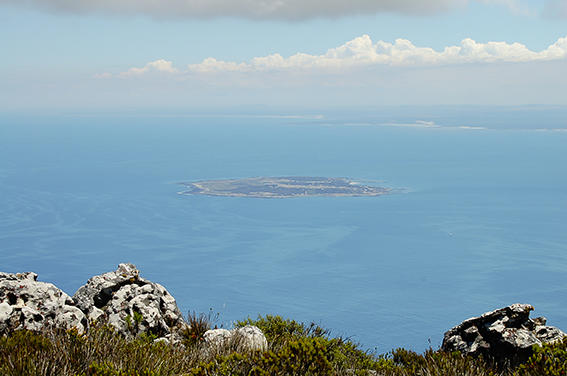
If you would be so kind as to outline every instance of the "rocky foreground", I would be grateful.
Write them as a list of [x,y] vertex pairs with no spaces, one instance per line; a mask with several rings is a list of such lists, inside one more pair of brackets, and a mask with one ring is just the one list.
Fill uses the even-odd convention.
[[[175,300],[163,286],[140,277],[140,271],[132,264],[120,264],[115,271],[92,277],[71,297],[51,283],[37,281],[37,274],[30,272],[13,274],[0,272],[0,335],[6,335],[18,330],[42,331],[52,329],[74,329],[83,334],[95,322],[108,324],[125,337],[131,338],[143,333],[154,335],[157,341],[179,345],[183,339],[183,332],[189,326],[180,311]],[[213,346],[228,340],[235,336],[239,336],[239,343],[246,348],[262,350],[267,347],[266,338],[258,328],[251,326],[232,330],[216,329],[207,331],[204,336],[205,341]]]
[[514,304],[510,306],[485,313],[481,316],[468,319],[445,333],[441,349],[447,351],[459,351],[465,354],[475,357],[481,356],[504,363],[517,364],[526,360],[532,355],[532,346],[561,341],[567,334],[555,327],[546,325],[546,318],[540,317],[531,320],[529,316],[534,307],[528,304]]
[[[140,277],[140,271],[132,264],[120,264],[117,270],[93,277],[71,297],[51,283],[37,281],[37,274],[31,272],[23,273],[0,273],[0,336],[8,335],[19,330],[41,331],[55,329],[74,329],[81,333],[89,330],[89,326],[96,322],[108,324],[125,337],[132,338],[142,333],[151,334],[159,341],[174,345],[182,343],[184,332],[189,326],[180,311],[175,300],[163,286]],[[455,351],[468,355],[493,359],[501,363],[512,364],[524,361],[532,354],[532,346],[558,342],[567,336],[561,329],[546,325],[546,319],[542,317],[530,319],[529,315],[534,308],[527,304],[514,304],[464,321],[445,333],[441,350],[450,352]],[[247,326],[231,330],[215,329],[207,331],[204,336],[205,343],[212,347],[220,345],[238,336],[241,348],[248,350],[265,350],[269,345],[262,331],[254,326]]]

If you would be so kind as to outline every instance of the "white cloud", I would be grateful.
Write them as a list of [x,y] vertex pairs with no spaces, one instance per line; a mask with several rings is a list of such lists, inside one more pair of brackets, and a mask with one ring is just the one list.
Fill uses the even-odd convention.
[[484,130],[489,129],[485,127],[473,126],[457,126],[456,128],[460,129],[471,130]]
[[393,122],[383,123],[368,123],[354,122],[339,124],[338,125],[346,126],[365,127],[406,127],[415,128],[428,129],[461,130],[485,130],[489,128],[477,126],[459,125],[442,125],[436,124],[434,121],[418,120],[409,123],[397,123]]
[[430,121],[418,120],[412,123],[383,123],[378,125],[382,126],[401,127],[405,127],[426,128],[441,128],[441,126],[436,124],[434,121]]
[[[150,72],[178,73],[179,71],[175,68],[173,66],[172,62],[160,59],[155,61],[147,63],[144,67],[140,68],[134,67],[125,72],[120,73],[120,76],[124,77],[140,75]],[[105,76],[101,78],[106,78],[109,76]],[[105,75],[104,73],[100,76]]]
[[200,64],[190,65],[189,70],[197,72],[218,72],[222,71],[229,72],[240,71],[244,71],[248,70],[248,65],[245,63],[240,63],[228,62],[220,61],[214,58],[210,57],[204,60]]
[[197,64],[188,65],[187,70],[181,71],[174,68],[171,62],[164,60],[158,60],[147,64],[141,68],[132,68],[120,74],[122,76],[137,76],[154,71],[185,74],[230,73],[239,72],[312,71],[332,72],[378,65],[395,66],[430,66],[474,63],[523,62],[543,61],[563,59],[567,57],[567,37],[561,38],[544,50],[537,52],[530,50],[524,45],[520,43],[493,42],[481,43],[466,38],[458,45],[445,47],[441,52],[428,47],[417,47],[410,40],[398,39],[393,43],[383,41],[373,42],[368,35],[364,35],[335,48],[329,49],[325,54],[315,55],[300,53],[287,57],[277,54],[253,58],[247,62],[237,62],[223,61],[210,57]]

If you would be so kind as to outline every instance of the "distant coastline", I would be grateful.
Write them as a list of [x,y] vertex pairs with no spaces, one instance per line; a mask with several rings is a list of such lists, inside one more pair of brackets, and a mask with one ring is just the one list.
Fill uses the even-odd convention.
[[364,185],[346,178],[312,177],[256,177],[252,178],[217,180],[210,180],[180,183],[187,189],[178,193],[184,195],[201,195],[235,197],[274,198],[287,198],[316,196],[349,197],[380,196],[391,192],[391,188]]

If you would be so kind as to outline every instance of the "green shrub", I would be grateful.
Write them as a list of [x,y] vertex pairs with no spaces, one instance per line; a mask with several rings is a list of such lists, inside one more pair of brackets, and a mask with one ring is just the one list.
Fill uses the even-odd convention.
[[415,373],[420,370],[426,367],[427,362],[425,357],[413,351],[407,350],[402,348],[398,348],[392,352],[392,360],[395,365],[401,368],[410,373]]
[[196,354],[159,343],[154,343],[151,335],[142,334],[135,339],[129,340],[119,335],[110,326],[93,326],[86,334],[80,334],[76,330],[62,331],[48,331],[41,333],[35,333],[28,331],[17,331],[6,337],[0,337],[0,376],[40,376],[111,375],[136,375],[136,371],[140,376],[155,375],[180,375],[182,370],[189,370],[197,365],[201,358]]
[[35,375],[40,374],[42,369],[51,369],[50,364],[36,360],[41,359],[43,353],[51,353],[54,349],[54,344],[49,339],[25,330],[21,330],[14,332],[10,337],[0,337],[0,375]]
[[[275,316],[260,317],[256,320],[248,319],[238,323],[239,326],[256,325],[266,333],[269,343],[267,351],[243,352],[234,352],[234,347],[227,345],[212,351],[205,346],[176,346],[154,342],[155,336],[144,332],[132,339],[127,339],[115,332],[112,327],[104,325],[91,325],[87,333],[80,333],[76,330],[35,333],[27,331],[17,331],[8,336],[0,337],[0,376],[172,376],[176,375],[211,376],[325,376],[329,375],[346,376],[453,376],[567,376],[567,340],[561,343],[534,348],[533,356],[515,370],[495,370],[481,359],[472,359],[457,352],[451,353],[429,350],[421,354],[401,348],[383,355],[378,355],[362,350],[359,345],[347,339],[331,337],[328,331],[314,324],[307,325]],[[210,323],[206,316],[192,315],[197,338]]]
[[127,370],[119,370],[115,368],[115,366],[109,363],[104,363],[100,364],[96,362],[90,365],[87,372],[80,376],[159,376],[159,374],[153,372],[148,370],[139,371],[131,369]]
[[409,375],[444,376],[452,375],[481,376],[492,376],[499,375],[504,376],[508,374],[507,371],[496,372],[492,366],[487,363],[481,358],[477,359],[463,355],[459,352],[451,352],[435,351],[430,349],[421,354],[401,348],[393,351],[390,356],[395,368],[386,368],[387,374],[408,376]]
[[248,354],[233,353],[227,356],[217,358],[206,364],[202,364],[191,371],[192,376],[243,376],[247,375],[251,376],[306,375],[333,375],[332,355],[320,338],[301,338],[301,339],[289,341],[276,352],[268,351],[263,353],[255,352]]
[[307,337],[328,337],[329,331],[313,323],[306,325],[302,323],[299,323],[294,320],[284,319],[278,315],[266,315],[265,317],[259,316],[256,320],[249,318],[245,320],[236,322],[236,327],[243,327],[247,325],[254,325],[261,329],[269,342],[276,342],[290,338]]
[[533,376],[537,375],[544,376],[567,376],[567,337],[563,341],[553,344],[545,344],[542,346],[533,346],[533,354],[525,364],[520,365],[516,373],[519,376]]
[[324,354],[324,358],[328,360],[337,373],[351,371],[373,369],[384,369],[391,365],[391,361],[376,356],[360,349],[358,344],[339,338],[331,338],[329,331],[314,323],[305,324],[292,320],[284,319],[280,316],[266,315],[265,317],[260,316],[255,320],[249,318],[246,320],[237,322],[237,326],[253,325],[259,327],[265,334],[271,350],[279,355],[280,362],[290,361],[285,359],[286,354],[290,354],[292,360],[298,358],[292,353],[293,346],[297,346],[299,341],[305,345],[304,340],[316,340],[317,356]]

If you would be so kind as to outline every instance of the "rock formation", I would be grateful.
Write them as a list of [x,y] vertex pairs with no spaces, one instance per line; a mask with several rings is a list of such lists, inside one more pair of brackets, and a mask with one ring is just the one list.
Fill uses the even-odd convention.
[[211,347],[216,348],[228,345],[233,336],[233,332],[229,330],[220,328],[218,329],[213,329],[206,331],[203,337],[205,344]]
[[236,340],[237,346],[238,351],[259,351],[267,350],[268,344],[265,336],[259,328],[255,326],[247,325],[247,326],[235,329],[233,332],[233,336]]
[[90,320],[102,320],[113,326],[117,331],[128,337],[134,336],[142,332],[154,334],[159,338],[166,338],[173,343],[182,340],[179,332],[186,324],[175,300],[164,287],[156,283],[148,281],[140,277],[138,269],[133,264],[120,264],[117,270],[93,277],[73,295],[73,299],[78,307],[85,313]]
[[231,330],[223,329],[216,329],[208,330],[204,335],[204,339],[206,344],[212,347],[229,346],[240,352],[245,351],[260,351],[267,350],[267,340],[263,333],[258,327],[247,325],[247,326]]
[[479,317],[474,317],[466,320],[445,333],[441,349],[445,351],[458,351],[471,356],[479,356],[502,363],[515,364],[527,359],[532,353],[532,346],[559,341],[567,335],[556,327],[546,326],[546,319],[542,317],[529,319],[530,312],[535,308],[527,304],[513,304],[513,305],[485,313]]
[[84,332],[87,321],[84,313],[76,307],[73,300],[66,294],[51,283],[37,282],[37,274],[29,272],[16,274],[0,273],[0,336],[15,330],[26,329],[36,331],[52,328],[70,329],[75,327],[80,332]]
[[[161,285],[141,278],[138,268],[131,264],[120,264],[117,270],[90,278],[85,285],[79,288],[72,298],[52,284],[37,281],[37,274],[29,272],[16,274],[0,273],[0,336],[21,329],[40,331],[48,329],[68,329],[75,328],[81,333],[88,329],[89,323],[97,322],[111,325],[119,333],[129,338],[145,333],[156,335],[158,341],[175,344],[183,341],[183,333],[188,326],[171,294]],[[236,350],[267,350],[267,341],[262,331],[253,325],[231,330],[222,329],[210,330],[205,335],[205,343],[215,347],[229,342]]]

